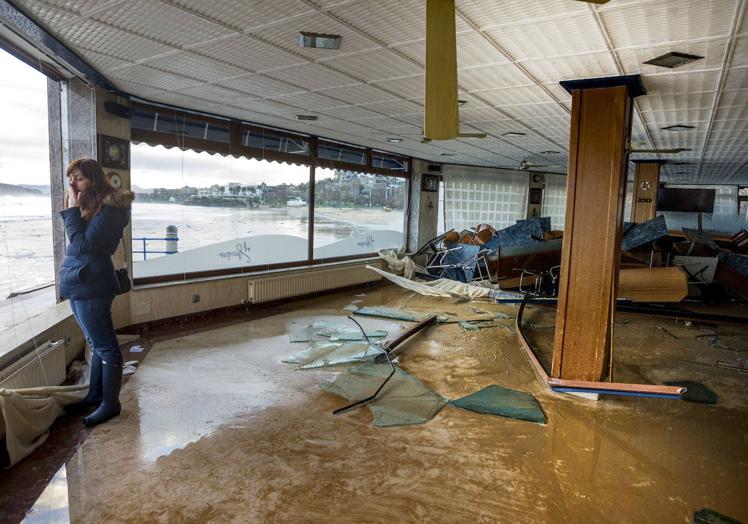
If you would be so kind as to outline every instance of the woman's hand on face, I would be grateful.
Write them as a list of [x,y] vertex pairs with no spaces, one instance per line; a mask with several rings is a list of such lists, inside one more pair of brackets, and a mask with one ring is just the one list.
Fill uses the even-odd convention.
[[72,185],[68,185],[68,189],[67,208],[78,207],[78,200],[79,194]]

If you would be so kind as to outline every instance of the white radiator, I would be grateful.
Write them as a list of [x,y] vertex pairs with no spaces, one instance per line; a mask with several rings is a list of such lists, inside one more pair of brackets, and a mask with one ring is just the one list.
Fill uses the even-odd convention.
[[248,282],[248,295],[250,303],[260,303],[309,294],[377,281],[382,278],[376,273],[367,269],[363,266],[350,266],[352,267],[333,268],[265,279],[252,280]]
[[65,346],[63,341],[48,341],[4,369],[0,370],[0,388],[13,389],[19,389],[59,385],[66,379],[66,365]]

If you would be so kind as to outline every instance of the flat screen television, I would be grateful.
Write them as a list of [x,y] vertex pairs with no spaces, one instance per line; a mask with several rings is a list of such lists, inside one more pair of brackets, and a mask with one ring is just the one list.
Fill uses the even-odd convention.
[[713,213],[716,190],[712,189],[695,189],[673,188],[660,188],[658,192],[657,203],[657,211],[674,212]]

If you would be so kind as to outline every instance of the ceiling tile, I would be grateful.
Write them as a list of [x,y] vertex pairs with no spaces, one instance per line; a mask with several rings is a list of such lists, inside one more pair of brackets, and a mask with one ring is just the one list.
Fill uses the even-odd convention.
[[281,23],[288,23],[289,20],[314,12],[314,8],[299,0],[287,0],[272,2],[265,0],[221,0],[217,2],[205,2],[205,0],[172,0],[175,4],[200,13],[229,26],[242,30],[246,30],[263,26]]
[[285,51],[246,35],[235,34],[228,37],[191,48],[191,50],[250,72],[280,69],[285,67],[307,63],[306,59]]
[[174,90],[186,88],[201,83],[201,82],[181,76],[165,72],[142,65],[136,65],[125,69],[113,72],[110,76],[115,81],[119,79],[139,84],[164,90]]
[[458,71],[458,83],[461,88],[469,92],[490,89],[528,85],[533,83],[522,71],[512,64],[504,64],[502,65],[494,65],[482,67],[462,69]]
[[615,48],[648,45],[679,41],[702,39],[729,35],[735,7],[735,0],[660,0],[625,4],[618,7],[613,3],[607,8],[600,11],[601,18],[610,35]]
[[397,95],[407,98],[423,96],[424,90],[424,74],[421,74],[410,77],[401,78],[379,82],[372,84],[378,86]]
[[708,72],[695,72],[673,73],[654,75],[646,74],[641,77],[649,95],[667,95],[687,93],[715,91],[718,86],[720,71],[710,71]]
[[570,15],[585,13],[588,7],[583,4],[575,3],[563,0],[502,0],[500,8],[497,8],[496,0],[458,0],[456,6],[459,11],[470,19],[482,29],[498,26],[502,26],[548,18],[564,18]]
[[144,65],[157,69],[175,74],[180,74],[184,76],[204,81],[220,81],[221,79],[239,76],[246,73],[246,71],[188,51],[175,54],[171,54],[167,56],[147,61]]
[[487,29],[487,33],[516,60],[523,61],[536,58],[546,58],[557,56],[572,55],[606,51],[606,43],[594,24],[594,17],[587,10],[580,13],[553,19],[538,20],[528,23],[520,23],[503,26],[495,29]]
[[563,80],[568,80],[609,76],[614,76],[618,74],[616,66],[609,52],[602,52],[582,54],[573,56],[567,56],[550,59],[537,59],[521,62],[522,66],[541,83],[557,83]]
[[216,84],[231,88],[258,97],[268,97],[299,92],[304,91],[303,87],[296,86],[260,75],[248,75],[243,77],[219,81]]
[[97,13],[93,18],[110,26],[131,32],[171,46],[182,48],[197,44],[234,33],[230,29],[165,3],[146,0],[131,0]]
[[490,103],[493,107],[500,107],[516,105],[548,102],[552,100],[544,90],[538,86],[533,85],[520,87],[475,91],[472,93],[479,96]]
[[320,90],[340,86],[359,83],[347,75],[335,71],[329,68],[319,64],[309,64],[266,73],[266,76],[282,81],[301,86],[307,89],[314,90]]
[[127,32],[112,28],[94,20],[82,20],[60,30],[59,35],[62,40],[74,48],[90,49],[99,50],[113,56],[129,62],[133,62],[175,51],[173,47],[136,35]]
[[742,89],[748,88],[748,67],[741,67],[739,68],[733,68],[729,69],[727,75],[723,89],[727,90]]
[[424,69],[386,49],[379,49],[350,56],[345,56],[325,62],[337,70],[344,72],[366,82],[375,82],[420,74]]

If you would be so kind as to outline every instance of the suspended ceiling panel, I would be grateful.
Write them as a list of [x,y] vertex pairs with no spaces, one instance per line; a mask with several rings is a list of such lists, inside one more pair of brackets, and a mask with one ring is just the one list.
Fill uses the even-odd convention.
[[[748,22],[745,13],[748,0],[615,0],[603,5],[564,0],[457,0],[456,22],[461,128],[467,132],[486,131],[487,138],[424,143],[419,140],[423,117],[425,30],[425,0],[212,0],[14,0],[14,4],[31,16],[123,91],[146,99],[338,139],[437,161],[516,168],[521,160],[562,164],[550,170],[564,171],[568,151],[571,96],[557,83],[562,80],[641,73],[649,94],[636,100],[632,138],[639,148],[690,148],[679,154],[635,154],[635,158],[669,159],[689,165],[668,166],[667,175],[692,182],[748,183]],[[339,50],[300,48],[298,42],[299,31],[342,35]],[[670,51],[700,55],[701,59],[671,70],[642,63]],[[678,132],[661,130],[671,124],[689,124],[695,128]],[[294,117],[301,113],[318,115],[317,122],[300,122]],[[525,136],[505,137],[509,131],[524,132]],[[385,141],[391,137],[403,138],[399,144]]]

